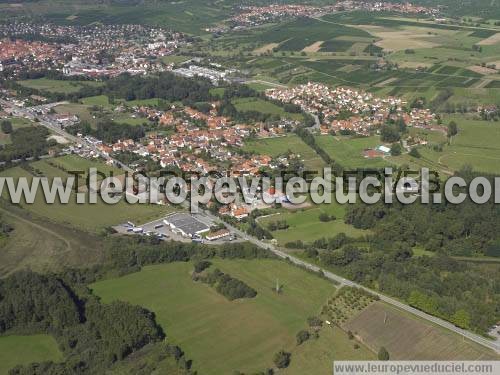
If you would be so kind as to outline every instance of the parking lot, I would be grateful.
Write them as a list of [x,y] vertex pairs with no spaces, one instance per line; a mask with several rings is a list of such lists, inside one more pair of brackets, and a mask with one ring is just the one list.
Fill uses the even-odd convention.
[[[155,236],[163,240],[170,240],[184,242],[191,242],[195,240],[212,244],[221,244],[233,241],[242,240],[237,238],[235,234],[217,240],[209,241],[202,239],[202,235],[196,235],[196,231],[202,231],[211,227],[216,223],[205,217],[196,216],[185,213],[175,213],[141,225],[133,222],[124,223],[113,227],[120,234]],[[169,225],[165,221],[176,226],[173,228]]]

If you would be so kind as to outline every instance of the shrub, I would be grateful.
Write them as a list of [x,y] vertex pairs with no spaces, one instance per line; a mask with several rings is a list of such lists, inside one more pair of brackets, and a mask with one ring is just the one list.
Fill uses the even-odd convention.
[[297,344],[298,345],[299,345],[306,341],[310,338],[310,336],[309,332],[305,330],[302,330],[298,332],[296,336]]
[[378,353],[378,359],[384,361],[385,361],[389,360],[390,356],[389,353],[385,347],[381,347]]
[[211,262],[205,260],[201,260],[201,261],[196,262],[194,266],[194,270],[196,273],[200,273],[206,269],[211,266]]
[[273,360],[276,366],[281,369],[288,367],[290,363],[291,357],[291,353],[286,352],[282,350],[280,352],[276,353]]
[[319,317],[313,316],[314,317],[309,317],[307,320],[310,327],[321,327],[323,323],[321,319]]
[[416,158],[420,158],[421,156],[417,148],[416,149],[415,147],[410,150],[409,155]]

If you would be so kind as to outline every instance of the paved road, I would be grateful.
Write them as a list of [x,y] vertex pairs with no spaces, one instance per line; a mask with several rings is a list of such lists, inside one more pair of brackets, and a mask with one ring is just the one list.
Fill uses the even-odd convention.
[[262,80],[256,79],[253,79],[245,81],[246,84],[251,83],[258,83],[271,86],[273,87],[282,88],[289,88],[288,86],[281,84],[273,82]]
[[[312,271],[317,272],[322,271],[326,278],[341,285],[358,287],[378,296],[381,300],[407,312],[452,331],[470,340],[500,353],[500,342],[489,340],[483,337],[463,329],[457,327],[450,323],[416,309],[401,302],[371,289],[365,287],[319,267],[295,257],[280,250],[276,246],[259,240],[241,231],[237,228],[229,224],[224,222],[226,228],[237,234],[242,238],[260,247],[270,251],[280,258],[287,259],[297,265]],[[82,139],[74,136],[64,131],[60,126],[42,118],[39,122],[56,133],[72,141],[79,143],[83,143],[99,152],[94,145],[87,143]],[[204,216],[216,222],[220,222],[219,218],[207,211],[203,211],[196,215]],[[126,171],[133,172],[133,170],[119,161],[108,156],[102,155],[109,160],[112,160],[119,165]],[[19,108],[20,113],[29,113],[25,109]]]

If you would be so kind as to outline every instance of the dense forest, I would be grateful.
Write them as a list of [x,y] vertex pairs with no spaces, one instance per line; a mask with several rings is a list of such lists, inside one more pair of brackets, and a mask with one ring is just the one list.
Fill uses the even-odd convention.
[[182,101],[188,105],[192,103],[206,101],[210,98],[210,94],[209,90],[213,87],[210,81],[198,78],[192,79],[180,77],[168,72],[164,72],[155,77],[131,76],[127,74],[123,74],[106,82],[102,93],[117,98],[122,98],[126,100],[160,98],[172,102]]
[[11,143],[0,147],[0,161],[9,161],[17,159],[22,159],[40,156],[46,154],[49,147],[55,145],[57,141],[51,140],[47,141],[47,137],[49,136],[49,132],[45,127],[39,126],[32,126],[28,127],[22,128],[12,130],[10,134]]
[[137,141],[145,136],[145,131],[143,126],[138,126],[122,123],[117,123],[111,120],[104,120],[98,122],[94,130],[88,122],[81,122],[67,127],[66,130],[70,133],[75,135],[79,133],[85,135],[91,135],[107,143],[113,143],[119,140],[134,139],[132,140]]
[[[156,323],[152,313],[140,307],[121,302],[114,302],[105,306],[87,292],[78,291],[84,295],[80,296],[66,283],[54,275],[41,275],[28,271],[22,271],[0,281],[0,333],[19,333],[24,334],[47,333],[55,337],[66,359],[63,363],[45,363],[43,374],[77,373],[99,373],[117,361],[148,344],[163,339],[164,333]],[[20,367],[13,370],[14,374],[33,373],[33,369]]]

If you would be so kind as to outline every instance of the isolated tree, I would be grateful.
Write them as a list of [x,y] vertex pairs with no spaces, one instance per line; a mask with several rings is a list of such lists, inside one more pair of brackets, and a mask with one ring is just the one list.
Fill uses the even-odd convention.
[[394,143],[391,147],[390,152],[392,156],[397,156],[401,155],[402,152],[401,147],[399,143]]
[[10,134],[12,132],[13,128],[11,122],[7,120],[3,120],[1,124],[1,128],[2,132],[6,134]]
[[378,359],[384,361],[385,361],[389,360],[390,356],[389,353],[385,347],[381,347],[378,353]]
[[458,134],[458,127],[455,121],[451,121],[448,125],[447,134],[449,138],[450,138]]
[[291,353],[286,352],[282,350],[280,352],[276,353],[273,360],[276,366],[281,369],[288,367],[290,363],[291,357]]

